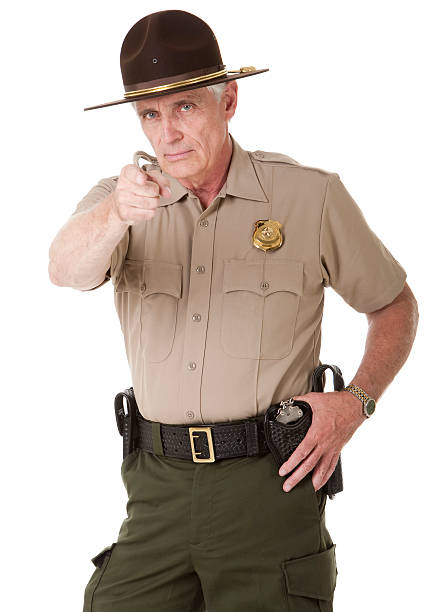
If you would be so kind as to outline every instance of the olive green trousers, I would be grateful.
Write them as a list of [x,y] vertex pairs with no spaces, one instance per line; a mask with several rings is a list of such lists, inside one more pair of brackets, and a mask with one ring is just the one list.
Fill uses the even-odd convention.
[[122,461],[121,474],[128,494],[127,515],[121,526],[117,541],[104,549],[92,560],[96,566],[85,590],[83,612],[331,612],[337,573],[334,544],[325,525],[326,493],[314,491],[310,473],[289,492],[282,491],[285,478],[280,476],[272,454],[218,460],[212,463],[201,463],[158,455],[137,448]]

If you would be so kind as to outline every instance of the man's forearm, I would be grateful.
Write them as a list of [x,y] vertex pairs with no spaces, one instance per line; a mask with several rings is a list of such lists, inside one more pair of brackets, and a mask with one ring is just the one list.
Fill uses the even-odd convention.
[[113,194],[111,194],[89,210],[72,216],[57,234],[50,247],[49,254],[49,274],[52,282],[58,285],[76,288],[89,288],[104,278],[105,274],[109,267],[112,253],[128,229],[128,224],[120,220],[114,210],[112,200]]
[[377,401],[394,378],[405,362],[409,354],[415,338],[419,316],[417,303],[407,283],[405,283],[404,289],[390,305],[367,315],[368,323],[368,330],[364,355],[360,365],[354,377],[351,382],[360,387],[369,395]]
[[[313,469],[312,483],[317,492],[329,479],[338,461],[340,451],[366,419],[361,410],[361,402],[350,393],[335,392],[323,393],[310,392],[294,398],[310,402],[314,415],[314,419],[308,433],[278,471],[281,476],[293,472],[284,482],[284,490],[289,491]],[[416,301],[409,287],[406,283],[403,290],[391,304],[367,315],[369,326],[363,359],[355,376],[351,382],[359,386],[377,401],[405,362],[410,351],[415,337],[418,320],[418,310]]]

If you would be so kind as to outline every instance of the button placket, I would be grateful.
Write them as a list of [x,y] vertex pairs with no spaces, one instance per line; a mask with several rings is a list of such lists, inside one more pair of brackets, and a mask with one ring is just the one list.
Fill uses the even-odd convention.
[[[214,201],[204,212],[204,217],[197,218],[195,222],[192,246],[190,276],[189,290],[187,310],[187,321],[184,339],[183,362],[180,391],[180,401],[183,408],[183,415],[188,419],[186,412],[191,407],[196,419],[204,419],[201,413],[200,394],[204,354],[206,346],[208,314],[211,284],[212,280],[211,274],[213,255],[214,231],[218,206],[218,202]],[[210,220],[205,217],[211,215]]]

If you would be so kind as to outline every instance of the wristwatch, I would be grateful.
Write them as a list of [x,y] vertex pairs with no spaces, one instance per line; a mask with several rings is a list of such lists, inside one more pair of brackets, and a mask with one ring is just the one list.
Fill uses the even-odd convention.
[[350,392],[356,397],[361,400],[362,404],[362,412],[367,418],[371,416],[374,412],[376,407],[376,401],[372,398],[364,391],[359,387],[355,385],[350,383],[343,389]]

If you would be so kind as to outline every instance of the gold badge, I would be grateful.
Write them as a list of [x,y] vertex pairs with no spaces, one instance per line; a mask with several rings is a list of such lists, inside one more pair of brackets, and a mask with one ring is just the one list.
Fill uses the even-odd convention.
[[279,248],[283,242],[283,238],[281,230],[282,224],[276,220],[268,219],[266,220],[259,220],[254,223],[253,242],[254,246],[264,251],[273,250]]

